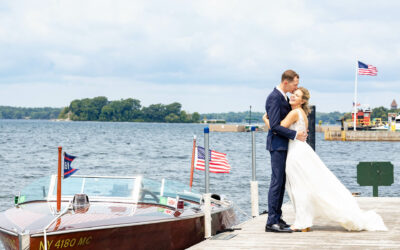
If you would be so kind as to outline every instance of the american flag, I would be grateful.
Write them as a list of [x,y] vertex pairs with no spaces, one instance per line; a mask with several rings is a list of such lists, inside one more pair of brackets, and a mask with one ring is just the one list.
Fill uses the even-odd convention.
[[358,61],[358,74],[361,75],[367,75],[376,76],[378,71],[376,67],[362,63],[363,62]]
[[[216,173],[229,173],[231,168],[226,157],[226,153],[221,153],[213,150],[209,150],[209,154],[210,158],[209,163],[209,172]],[[196,147],[195,156],[195,165],[197,170],[201,170],[204,171],[205,169],[205,149],[202,147],[198,146]]]

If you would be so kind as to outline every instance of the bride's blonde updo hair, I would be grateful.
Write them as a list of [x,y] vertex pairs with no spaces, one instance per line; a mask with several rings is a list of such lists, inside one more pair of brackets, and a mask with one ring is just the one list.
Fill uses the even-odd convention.
[[308,102],[310,98],[310,94],[308,90],[307,89],[303,87],[299,87],[298,90],[302,91],[303,95],[302,96],[302,100],[306,101],[301,105],[301,107],[304,111],[306,114],[307,116],[310,113],[309,102]]

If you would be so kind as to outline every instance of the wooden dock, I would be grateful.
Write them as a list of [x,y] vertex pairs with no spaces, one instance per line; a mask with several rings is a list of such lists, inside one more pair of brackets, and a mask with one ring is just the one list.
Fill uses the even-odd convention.
[[[370,232],[366,231],[358,232],[348,232],[337,224],[320,219],[315,221],[311,232],[282,233],[278,233],[264,232],[267,215],[260,216],[245,222],[235,227],[242,229],[231,232],[221,233],[188,249],[196,250],[201,249],[354,249],[400,249],[400,198],[396,197],[356,197],[361,208],[365,210],[374,210],[381,215],[389,231],[385,232]],[[287,203],[283,207],[283,215],[285,220],[289,223],[294,220],[294,212],[291,205]]]
[[209,124],[208,127],[209,125],[210,132],[245,132],[245,125],[229,124]]
[[[246,132],[250,131],[250,125],[229,124],[209,124],[208,127],[209,125],[210,132]],[[261,125],[253,125],[257,127],[256,131],[268,131],[268,130],[265,126]]]
[[318,132],[333,131],[341,131],[341,126],[333,125],[316,125],[315,129],[317,133]]
[[324,132],[324,136],[325,140],[338,141],[400,141],[400,134],[399,132],[391,131],[329,131],[329,130]]

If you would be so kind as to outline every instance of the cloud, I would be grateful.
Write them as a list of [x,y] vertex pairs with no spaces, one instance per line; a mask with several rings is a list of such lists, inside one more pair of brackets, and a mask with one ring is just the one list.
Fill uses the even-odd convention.
[[295,69],[300,75],[302,84],[310,89],[317,106],[327,111],[334,110],[349,111],[353,100],[356,58],[378,67],[379,77],[360,77],[359,97],[372,100],[370,104],[389,103],[399,94],[394,90],[399,84],[396,65],[400,54],[400,33],[396,32],[400,19],[396,12],[400,4],[395,1],[376,2],[352,1],[319,2],[305,1],[250,1],[107,1],[103,0],[81,1],[9,1],[0,4],[0,55],[3,59],[0,63],[0,96],[2,105],[32,106],[65,106],[73,99],[105,95],[111,100],[130,97],[141,99],[143,103],[164,103],[180,101],[184,109],[203,112],[236,111],[247,109],[250,104],[262,112],[266,95],[279,81],[281,73],[288,68]]

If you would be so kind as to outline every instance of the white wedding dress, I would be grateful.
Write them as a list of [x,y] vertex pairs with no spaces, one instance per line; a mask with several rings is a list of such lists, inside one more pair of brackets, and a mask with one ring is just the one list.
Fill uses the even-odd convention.
[[[373,211],[364,211],[359,208],[356,200],[349,191],[325,165],[319,157],[307,143],[297,140],[290,140],[286,164],[286,189],[288,193],[295,210],[295,220],[293,227],[299,229],[307,228],[312,226],[314,217],[323,217],[338,223],[348,230],[386,231],[387,229],[381,217]],[[298,108],[299,116],[298,121],[290,126],[291,130],[302,131],[306,130],[303,114]]]

